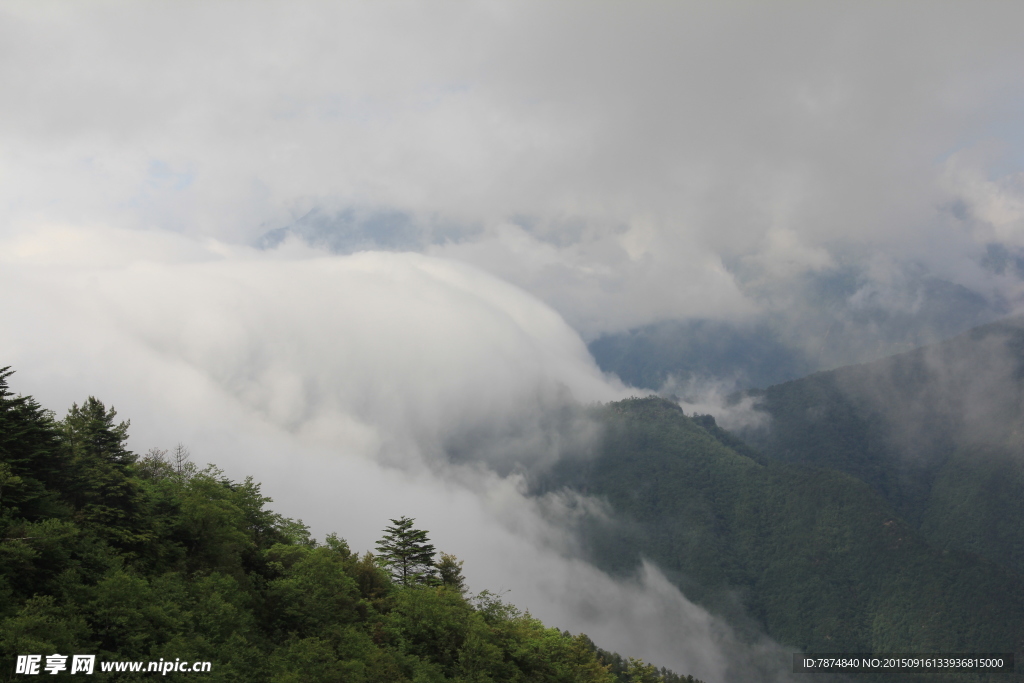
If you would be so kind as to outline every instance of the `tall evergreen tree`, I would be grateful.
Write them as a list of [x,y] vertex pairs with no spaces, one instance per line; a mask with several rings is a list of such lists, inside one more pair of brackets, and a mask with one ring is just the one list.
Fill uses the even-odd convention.
[[76,509],[76,521],[97,528],[106,540],[120,546],[136,545],[147,540],[145,533],[139,528],[141,497],[138,481],[132,477],[131,466],[138,458],[124,446],[128,436],[128,421],[115,423],[116,412],[113,408],[107,409],[102,402],[90,396],[81,406],[74,404],[63,421],[58,423],[70,463],[69,472],[71,479],[66,489],[72,504]]
[[437,570],[434,563],[435,547],[430,543],[426,531],[413,528],[414,518],[403,517],[396,519],[391,519],[392,525],[385,528],[383,537],[376,545],[381,558],[387,566],[392,578],[397,582],[405,586],[420,584],[432,585],[438,583]]
[[69,512],[59,501],[54,489],[67,477],[68,462],[62,449],[59,434],[50,413],[40,407],[32,397],[14,395],[8,388],[7,378],[14,373],[7,367],[0,367],[0,470],[1,504],[10,511],[30,520],[53,516],[66,516]]
[[437,565],[440,580],[443,585],[458,591],[460,594],[464,594],[467,590],[465,583],[465,578],[462,573],[463,561],[459,560],[453,555],[446,553],[441,553],[441,560]]

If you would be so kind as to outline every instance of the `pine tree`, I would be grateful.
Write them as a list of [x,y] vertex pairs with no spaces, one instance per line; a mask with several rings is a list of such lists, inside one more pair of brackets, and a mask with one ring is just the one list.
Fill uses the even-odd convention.
[[380,558],[387,566],[389,572],[393,579],[404,586],[419,584],[434,585],[438,583],[437,572],[434,562],[435,548],[429,541],[426,531],[413,528],[414,518],[403,517],[396,519],[391,519],[392,525],[385,528],[383,537],[376,545]]
[[7,380],[13,373],[8,367],[0,367],[0,467],[3,471],[2,496],[4,506],[26,519],[35,520],[42,517],[65,516],[69,513],[65,505],[59,502],[56,490],[68,480],[68,461],[61,447],[60,437],[50,413],[39,406],[32,397],[16,396],[9,390]]
[[80,406],[73,404],[64,420],[58,423],[69,462],[68,473],[70,482],[65,488],[67,497],[75,509],[75,521],[96,528],[106,540],[120,547],[143,544],[147,535],[139,526],[142,509],[142,495],[138,480],[132,477],[131,466],[138,458],[124,446],[128,436],[128,421],[115,423],[116,412],[113,408],[107,409],[102,402],[91,396]]
[[445,553],[441,553],[441,560],[437,565],[440,580],[442,584],[457,591],[461,594],[465,593],[467,589],[465,585],[465,578],[462,573],[463,561],[459,560],[453,555]]

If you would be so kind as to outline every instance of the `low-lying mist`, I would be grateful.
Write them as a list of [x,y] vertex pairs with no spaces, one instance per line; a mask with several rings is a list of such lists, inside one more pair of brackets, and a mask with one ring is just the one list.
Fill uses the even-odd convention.
[[[123,249],[115,232],[66,231],[9,244],[0,280],[0,301],[8,317],[0,335],[4,361],[17,371],[15,388],[59,411],[94,394],[132,421],[130,445],[137,453],[185,442],[197,463],[214,462],[233,478],[254,475],[281,513],[303,519],[319,537],[336,530],[357,549],[370,550],[390,518],[408,514],[430,533],[438,548],[463,558],[470,588],[494,591],[554,626],[588,634],[602,647],[713,681],[742,679],[786,660],[771,642],[743,643],[726,624],[686,598],[648,563],[629,579],[614,579],[577,557],[571,519],[580,509],[555,496],[529,497],[522,473],[568,453],[584,454],[601,432],[581,406],[637,393],[599,370],[578,335],[550,308],[518,289],[469,266],[415,254],[367,252],[335,257],[288,243],[269,253],[159,235],[133,235],[133,249]],[[69,235],[105,257],[100,262],[65,247]]]

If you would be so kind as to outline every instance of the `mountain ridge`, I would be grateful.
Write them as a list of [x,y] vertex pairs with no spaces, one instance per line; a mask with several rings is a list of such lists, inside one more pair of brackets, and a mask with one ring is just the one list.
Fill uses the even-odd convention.
[[[807,377],[743,394],[756,400],[759,410],[769,418],[764,427],[739,430],[738,436],[771,459],[839,470],[867,483],[939,547],[964,549],[982,554],[1018,572],[1024,572],[1024,318],[1014,317],[976,328],[944,342],[872,362],[815,373]],[[968,511],[973,522],[965,529],[964,516]],[[977,506],[990,509],[986,515],[977,515]],[[976,501],[974,506],[964,504],[965,497]]]
[[[559,463],[536,483],[535,494],[566,488],[604,499],[619,518],[617,526],[594,523],[582,531],[591,561],[610,572],[626,573],[645,558],[654,561],[687,596],[726,618],[749,638],[760,628],[781,643],[808,652],[917,652],[1022,651],[1024,644],[1024,583],[1019,575],[978,553],[934,547],[868,484],[842,471],[769,459],[761,463],[728,447],[729,434],[705,417],[687,417],[676,403],[652,396],[607,404],[595,412],[607,429],[599,453]],[[947,680],[977,680],[953,675]]]

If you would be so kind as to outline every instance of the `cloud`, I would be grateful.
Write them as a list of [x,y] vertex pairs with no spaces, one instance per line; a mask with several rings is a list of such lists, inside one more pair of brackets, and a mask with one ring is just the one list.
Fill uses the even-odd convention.
[[[587,337],[668,318],[748,316],[777,308],[752,291],[739,263],[755,264],[770,282],[887,252],[900,263],[923,263],[939,277],[1018,303],[1022,293],[1008,279],[988,281],[978,263],[991,239],[1017,244],[1015,183],[1024,144],[1016,130],[1024,84],[1018,68],[1024,51],[1014,31],[1024,10],[1009,4],[784,5],[635,3],[630,5],[439,3],[265,3],[244,9],[228,2],[185,5],[4,4],[0,175],[6,187],[0,230],[45,219],[170,230],[248,244],[317,210],[327,215],[366,212],[410,216],[409,224],[370,224],[397,245],[468,261],[514,282],[553,306]],[[977,162],[982,180],[950,179],[946,161],[988,139],[999,140],[1004,158]],[[953,220],[946,209],[962,199],[988,228]],[[373,235],[357,234],[345,244],[369,249]],[[464,227],[441,235],[433,228],[441,224]]]
[[[602,332],[627,329],[650,321],[687,315],[709,317],[738,317],[756,310],[739,289],[716,255],[702,249],[675,245],[665,239],[650,221],[640,218],[624,229],[590,237],[577,243],[560,246],[544,240],[513,222],[499,224],[476,239],[438,245],[427,249],[427,253],[472,263],[539,295],[563,314],[572,326],[590,339]],[[665,251],[671,253],[671,260],[664,257]]]
[[[584,402],[612,399],[620,393],[602,376],[577,335],[554,311],[512,286],[466,265],[410,253],[364,252],[339,259],[301,248],[289,259],[287,249],[267,255],[252,249],[191,245],[200,258],[182,262],[189,240],[154,234],[149,241],[149,257],[138,248],[143,235],[130,232],[120,253],[127,263],[115,267],[110,232],[58,228],[12,239],[7,265],[14,272],[37,278],[50,303],[69,320],[94,315],[125,332],[153,358],[172,358],[207,377],[235,401],[296,433],[315,429],[324,416],[340,412],[364,421],[371,419],[395,457],[444,442],[444,430],[504,420],[528,406],[538,406],[538,416],[564,393]],[[7,292],[24,292],[23,287],[10,283]]]
[[685,413],[702,415],[707,414],[713,415],[720,426],[731,431],[758,430],[768,426],[770,418],[760,407],[758,398],[751,396],[743,396],[734,401],[734,396],[737,392],[735,384],[727,381],[723,381],[691,379],[681,385],[671,377],[662,388],[661,393],[680,397],[678,403]]
[[[719,680],[729,668],[727,650],[747,651],[726,625],[684,597],[650,566],[633,581],[619,582],[575,558],[572,520],[579,508],[556,496],[529,498],[520,473],[572,449],[586,450],[598,434],[577,407],[580,403],[611,400],[633,392],[600,373],[579,337],[554,311],[519,289],[465,264],[411,253],[366,252],[338,257],[290,243],[270,253],[162,233],[127,232],[63,225],[0,241],[0,305],[5,310],[0,355],[17,370],[16,388],[59,410],[93,393],[132,421],[130,445],[139,452],[184,441],[198,463],[212,461],[236,478],[253,474],[283,513],[303,518],[319,535],[338,530],[358,549],[371,549],[390,517],[415,516],[439,547],[464,559],[473,589],[512,590],[507,598],[561,628],[592,633],[601,645]],[[580,498],[584,509],[600,511],[598,503]]]
[[994,178],[990,177],[988,169],[995,165],[1006,152],[1005,147],[992,141],[987,141],[952,155],[944,164],[943,183],[959,203],[958,208],[962,220],[968,221],[979,242],[995,242],[1018,248],[1024,246],[1024,171],[1013,172]]
[[[576,417],[544,422],[567,399],[604,400],[624,390],[598,372],[581,341],[663,320],[707,319],[747,326],[769,319],[785,341],[822,365],[857,360],[1015,310],[1024,302],[1019,181],[1024,145],[1018,126],[1024,96],[1022,6],[1000,3],[792,4],[373,3],[36,3],[0,3],[0,244],[3,353],[47,405],[61,408],[93,392],[134,418],[139,449],[185,441],[240,476],[252,471],[275,488],[274,495],[325,530],[351,523],[354,544],[367,547],[395,505],[418,503],[440,519],[467,523],[456,553],[471,554],[470,534],[496,534],[501,524],[468,525],[481,498],[436,473],[444,451],[487,452],[484,460],[459,466],[505,475],[589,438]],[[520,503],[501,475],[492,490]],[[393,498],[369,499],[370,489],[396,491]],[[346,254],[332,258],[296,238]],[[453,500],[451,508],[434,507],[440,490]],[[924,332],[906,323],[923,315]]]

